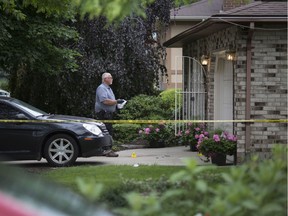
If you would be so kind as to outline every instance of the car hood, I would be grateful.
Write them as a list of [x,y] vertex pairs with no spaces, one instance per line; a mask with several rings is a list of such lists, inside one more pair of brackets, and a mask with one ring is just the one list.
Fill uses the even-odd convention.
[[51,119],[66,120],[70,120],[85,121],[94,121],[94,119],[90,118],[76,116],[62,115],[52,115],[48,118]]
[[43,116],[42,118],[46,120],[61,120],[65,121],[65,120],[69,121],[82,122],[96,122],[96,120],[91,118],[81,117],[77,116],[61,115],[49,115],[47,116]]

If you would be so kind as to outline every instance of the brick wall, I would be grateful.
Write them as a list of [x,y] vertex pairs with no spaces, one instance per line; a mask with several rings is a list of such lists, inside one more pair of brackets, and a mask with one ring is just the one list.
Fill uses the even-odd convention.
[[[252,54],[251,77],[251,119],[287,119],[287,31],[271,31],[271,28],[285,29],[285,26],[279,26],[275,25],[263,25],[255,30],[252,40]],[[236,50],[236,54],[237,58],[234,65],[234,119],[240,120],[245,118],[246,92],[246,53],[247,29],[243,29],[235,27],[232,27],[213,34],[196,42],[186,45],[183,50],[185,55],[200,58],[201,54],[206,53],[210,53],[210,63],[208,67],[208,75],[207,80],[208,90],[207,119],[214,119],[214,76],[216,59],[213,54],[217,51],[225,50],[232,45]],[[255,123],[251,125],[251,133],[250,135],[252,148],[247,152],[257,152],[261,157],[266,158],[270,156],[271,147],[276,143],[283,144],[287,144],[287,123]],[[242,123],[234,123],[234,131],[238,137],[237,148],[238,163],[244,162],[247,151],[245,149],[245,129],[246,125]]]
[[[251,119],[287,119],[287,34],[285,30],[281,31],[275,31],[267,30],[273,28],[277,30],[277,25],[264,25],[255,30],[252,40],[252,54],[251,77]],[[256,153],[264,158],[270,157],[270,150],[273,145],[277,143],[282,144],[287,144],[287,124],[283,123],[255,123],[251,125],[251,151]],[[235,118],[241,119],[245,116],[246,86],[246,47],[247,31],[243,30],[238,39],[237,65],[235,72],[235,92],[236,112]],[[240,139],[241,144],[245,145],[245,124],[237,124],[236,129]],[[285,26],[278,26],[280,30]]]

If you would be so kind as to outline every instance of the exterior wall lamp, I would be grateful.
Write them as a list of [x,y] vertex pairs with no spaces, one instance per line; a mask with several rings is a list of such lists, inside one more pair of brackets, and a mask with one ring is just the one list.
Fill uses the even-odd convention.
[[204,66],[208,65],[209,59],[210,58],[206,55],[202,55],[201,58],[201,64]]
[[235,59],[235,53],[237,53],[233,50],[229,50],[225,52],[226,58],[226,59],[230,61],[234,61]]

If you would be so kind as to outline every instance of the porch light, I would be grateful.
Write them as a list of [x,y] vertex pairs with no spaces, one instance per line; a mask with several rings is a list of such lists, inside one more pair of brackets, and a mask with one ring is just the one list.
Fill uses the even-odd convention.
[[201,58],[201,64],[204,66],[208,65],[209,57],[206,55],[202,55]]
[[227,60],[231,61],[235,60],[235,53],[237,53],[233,50],[229,50],[225,52],[226,58]]

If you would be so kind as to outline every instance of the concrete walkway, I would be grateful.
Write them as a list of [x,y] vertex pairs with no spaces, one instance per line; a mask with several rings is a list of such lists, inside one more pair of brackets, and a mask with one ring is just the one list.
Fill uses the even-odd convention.
[[[155,165],[178,166],[185,166],[185,159],[195,159],[198,165],[211,165],[211,162],[204,162],[206,157],[198,155],[198,152],[192,152],[189,147],[181,146],[176,147],[154,148],[136,148],[124,150],[117,152],[119,155],[119,157],[109,157],[101,156],[85,158],[77,158],[75,165],[90,165],[94,166],[101,165],[130,165],[134,166],[145,165]],[[41,159],[41,161],[18,161],[6,162],[9,164],[13,164],[22,166],[33,167],[49,167],[45,159]],[[233,163],[233,156],[229,156],[227,159],[227,163]]]
[[163,165],[180,166],[184,166],[185,164],[184,160],[192,158],[196,160],[199,165],[208,165],[212,162],[203,162],[206,158],[203,156],[199,157],[197,152],[192,152],[189,147],[181,146],[176,147],[154,148],[144,148],[130,149],[117,152],[120,156],[116,158],[110,157],[101,157],[85,158],[81,158],[77,159],[77,162],[87,162],[92,160],[92,159],[104,165],[145,165]]

